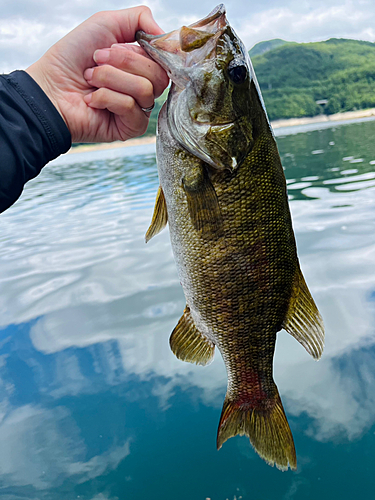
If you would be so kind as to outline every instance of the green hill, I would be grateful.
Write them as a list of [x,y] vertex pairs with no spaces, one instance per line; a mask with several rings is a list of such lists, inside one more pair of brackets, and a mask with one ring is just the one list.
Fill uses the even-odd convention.
[[[331,39],[325,42],[305,43],[294,43],[284,44],[252,58],[253,65],[258,79],[269,116],[271,120],[316,115],[322,112],[329,114],[346,111],[375,107],[375,43],[344,39]],[[323,106],[315,103],[321,100],[329,101]]]
[[[375,44],[370,42],[342,39],[332,39],[323,42],[307,43],[287,42],[278,38],[257,44],[249,51],[268,113],[271,120],[309,116],[314,116],[321,113],[327,114],[375,107]],[[152,113],[146,135],[155,134],[157,117],[158,112],[167,95],[167,91],[156,102],[156,106]],[[315,101],[327,101],[326,105],[320,105]]]
[[280,39],[271,39],[273,40],[263,41],[256,44],[255,44],[249,52],[250,57],[253,58],[254,56],[263,54],[271,50],[283,45],[292,43],[294,42],[290,42]]

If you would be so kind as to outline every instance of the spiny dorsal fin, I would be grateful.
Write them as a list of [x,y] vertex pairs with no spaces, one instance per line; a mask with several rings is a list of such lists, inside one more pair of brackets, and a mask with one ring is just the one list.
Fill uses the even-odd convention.
[[151,223],[146,233],[145,238],[146,243],[154,236],[163,230],[167,223],[168,217],[166,203],[163,191],[160,185],[157,193],[154,211]]
[[279,470],[296,469],[297,465],[296,453],[292,434],[276,386],[275,393],[272,398],[261,401],[252,400],[250,396],[246,399],[227,395],[225,399],[219,424],[217,439],[217,449],[219,449],[226,440],[237,435],[246,435],[257,453],[271,466],[275,465]]
[[184,312],[177,325],[173,331],[170,338],[170,346],[172,351],[178,359],[201,365],[207,365],[213,361],[215,345],[202,334],[197,329],[191,316],[189,307],[187,305]]
[[217,195],[206,170],[204,166],[200,165],[195,165],[187,171],[183,180],[183,186],[187,199],[190,216],[193,224],[196,230],[201,233],[203,237],[212,237],[213,235],[220,236],[223,226],[223,221]]
[[292,292],[286,317],[283,324],[283,328],[301,343],[308,353],[316,359],[320,358],[322,354],[324,346],[324,327],[323,320],[311,295],[301,271],[298,265],[295,275]]

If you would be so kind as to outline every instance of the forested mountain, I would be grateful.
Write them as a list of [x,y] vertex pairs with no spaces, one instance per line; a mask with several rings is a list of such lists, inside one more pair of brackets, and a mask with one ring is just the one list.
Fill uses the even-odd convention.
[[250,57],[253,58],[254,56],[263,54],[273,49],[283,45],[292,43],[294,42],[290,42],[280,39],[274,39],[270,40],[264,41],[258,43],[252,47],[252,48],[249,52]]
[[[305,43],[287,42],[279,38],[256,44],[249,52],[262,93],[270,120],[318,115],[322,113],[330,114],[340,112],[375,107],[375,43],[346,39],[332,39],[323,42]],[[166,93],[157,100],[155,108],[152,113],[147,134],[155,134],[157,114],[166,97]]]
[[[272,49],[262,54],[252,57],[253,64],[270,119],[289,118],[307,116],[313,116],[322,112],[329,114],[344,111],[375,107],[375,43],[344,39],[331,39],[327,41],[311,43],[288,43]],[[327,101],[327,104],[317,104],[316,101]]]

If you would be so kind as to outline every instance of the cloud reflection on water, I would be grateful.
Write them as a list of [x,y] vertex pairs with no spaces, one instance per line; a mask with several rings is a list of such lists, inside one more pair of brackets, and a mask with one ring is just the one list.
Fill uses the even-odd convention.
[[2,445],[0,457],[0,474],[2,486],[32,486],[38,490],[45,490],[61,486],[66,479],[73,477],[77,484],[85,482],[116,468],[121,461],[130,454],[130,440],[119,446],[112,446],[108,451],[85,460],[87,452],[85,443],[82,439],[80,430],[65,407],[58,407],[47,409],[37,405],[25,405],[10,410],[0,424],[0,438]]
[[[93,163],[85,164],[85,174],[79,165],[70,166],[70,175],[58,181],[62,169],[61,162],[49,167],[49,172],[32,182],[22,200],[2,217],[3,229],[0,241],[1,256],[0,265],[1,285],[0,306],[2,326],[33,321],[30,336],[35,350],[55,359],[56,369],[48,387],[49,394],[54,398],[96,392],[105,384],[109,386],[123,383],[130,373],[142,381],[156,380],[152,390],[164,409],[179,386],[200,388],[201,399],[208,405],[221,406],[227,378],[219,353],[210,367],[198,367],[178,361],[169,350],[168,337],[184,308],[184,300],[173,262],[167,231],[145,246],[143,240],[151,215],[157,184],[153,159],[144,168],[123,159],[113,160],[115,173],[103,163],[100,168]],[[283,332],[279,335],[275,360],[275,377],[289,415],[307,414],[314,420],[307,432],[315,439],[328,441],[333,435],[353,439],[368,429],[375,420],[375,398],[371,396],[375,375],[373,348],[375,342],[373,302],[369,299],[375,283],[375,233],[374,228],[375,190],[371,188],[355,193],[328,190],[321,175],[293,190],[298,195],[291,205],[303,271],[324,318],[326,326],[326,349],[322,360],[317,365],[296,341]],[[0,434],[12,436],[13,420],[18,418],[23,426],[32,425],[35,436],[44,425],[38,420],[43,412],[53,440],[58,438],[60,430],[49,422],[70,418],[30,405],[13,409],[0,426]],[[51,474],[68,474],[65,463],[82,471],[97,470],[127,453],[126,443],[92,462],[80,458],[79,438],[72,449],[65,441],[61,439],[62,466]],[[95,378],[84,373],[79,359],[85,351],[90,351]],[[40,487],[44,481],[31,467],[31,480]],[[298,184],[307,173],[287,172]],[[315,156],[314,161],[325,161],[325,152]],[[47,199],[44,205],[36,203],[38,194]],[[49,191],[52,177],[58,196]],[[92,169],[92,177],[87,181],[87,167]],[[28,231],[19,232],[22,224],[27,224]],[[321,150],[318,143],[307,150]],[[27,467],[21,462],[20,472]]]

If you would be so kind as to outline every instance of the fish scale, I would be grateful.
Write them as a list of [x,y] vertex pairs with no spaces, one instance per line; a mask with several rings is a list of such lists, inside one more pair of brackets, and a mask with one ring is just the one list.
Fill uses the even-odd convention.
[[188,27],[157,37],[139,33],[137,39],[146,52],[167,70],[173,81],[167,100],[159,114],[157,137],[157,160],[160,183],[153,218],[145,237],[147,241],[169,224],[172,247],[180,279],[186,298],[186,307],[170,339],[171,349],[179,359],[203,365],[212,361],[216,346],[222,355],[228,375],[228,385],[218,428],[217,448],[232,436],[246,434],[257,453],[267,462],[283,470],[297,466],[293,437],[273,377],[273,360],[277,332],[283,328],[292,335],[317,359],[322,355],[324,336],[323,322],[300,271],[288,202],[285,178],[276,144],[247,52],[226,19],[224,6],[220,5],[206,18]]

